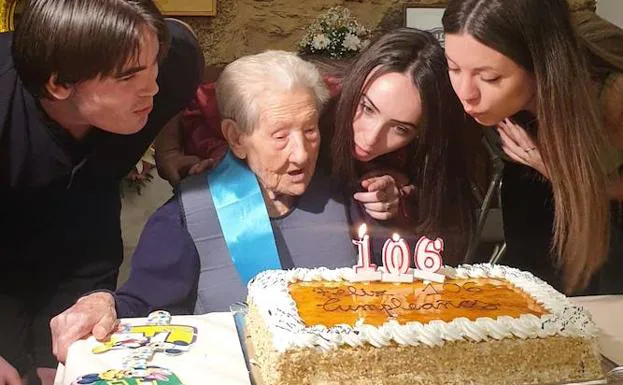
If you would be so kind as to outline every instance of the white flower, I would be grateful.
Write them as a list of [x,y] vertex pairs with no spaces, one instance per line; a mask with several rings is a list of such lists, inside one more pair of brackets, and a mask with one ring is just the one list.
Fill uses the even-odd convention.
[[357,51],[360,47],[361,41],[357,36],[351,33],[347,33],[344,38],[343,45],[346,49],[353,51]]
[[314,37],[312,42],[312,46],[314,49],[321,50],[325,48],[330,44],[330,40],[327,36],[323,34],[319,34]]
[[368,33],[368,29],[365,26],[357,24],[357,29],[356,34],[359,35],[364,35]]
[[142,157],[137,163],[135,166],[137,172],[140,174],[142,173],[144,168],[144,164],[149,164],[153,166],[157,165],[156,164],[155,157],[155,148],[151,145],[146,151]]

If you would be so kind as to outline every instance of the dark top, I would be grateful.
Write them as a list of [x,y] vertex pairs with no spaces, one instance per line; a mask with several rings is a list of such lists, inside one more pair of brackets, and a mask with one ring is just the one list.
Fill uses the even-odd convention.
[[[553,233],[554,205],[551,184],[532,168],[512,162],[507,162],[504,169],[501,193],[505,240],[507,246],[506,253],[499,263],[529,271],[546,281],[558,290],[563,291],[562,273],[556,269],[551,251]],[[614,220],[611,230],[611,242],[607,264],[593,277],[587,289],[575,295],[604,294],[623,293],[623,228],[619,220]],[[522,125],[528,132],[534,135],[537,129],[536,120],[530,114],[521,113],[513,117],[515,121]],[[614,212],[613,217],[618,216]]]
[[[176,314],[200,314],[216,311],[229,311],[229,305],[246,300],[246,288],[239,275],[228,251],[205,176],[199,175],[185,179],[182,189],[184,194],[191,194],[182,200],[184,208],[180,205],[180,198],[170,200],[151,216],[142,233],[132,260],[132,267],[129,279],[115,294],[117,317],[141,317],[156,309],[165,309]],[[282,268],[287,269],[298,267],[349,267],[356,264],[356,253],[349,230],[349,220],[345,206],[331,189],[326,176],[316,172],[306,191],[298,200],[294,208],[287,214],[270,220]],[[191,236],[191,222],[195,233],[195,241]]]
[[12,33],[0,33],[0,200],[2,204],[0,219],[0,266],[30,266],[34,261],[39,268],[58,268],[61,272],[78,265],[101,264],[117,269],[122,257],[119,182],[139,160],[164,124],[188,103],[201,79],[203,68],[203,58],[197,42],[190,32],[178,22],[166,21],[171,37],[171,50],[161,66],[158,77],[159,92],[154,98],[154,107],[144,128],[134,135],[118,135],[95,129],[83,140],[77,141],[44,113],[36,99],[25,89],[14,67],[11,54]]

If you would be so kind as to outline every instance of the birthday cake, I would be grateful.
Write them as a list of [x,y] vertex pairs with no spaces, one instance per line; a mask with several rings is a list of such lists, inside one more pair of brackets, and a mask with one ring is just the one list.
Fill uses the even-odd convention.
[[603,378],[596,342],[597,329],[587,313],[543,281],[526,272],[504,266],[483,264],[441,268],[438,272],[446,278],[440,283],[417,280],[413,282],[357,282],[353,269],[302,269],[262,272],[249,283],[247,327],[255,367],[264,385],[307,384],[432,384],[549,384]]
[[59,367],[54,385],[201,385],[208,384],[251,385],[232,315],[228,313],[214,313],[196,316],[172,316],[162,311],[156,311],[146,318],[122,319],[118,330],[105,341],[98,341],[93,337],[75,342],[69,349],[66,364]]

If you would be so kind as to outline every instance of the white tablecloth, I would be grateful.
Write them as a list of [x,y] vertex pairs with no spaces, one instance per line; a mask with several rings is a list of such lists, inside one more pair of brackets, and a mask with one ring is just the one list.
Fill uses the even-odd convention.
[[623,365],[623,295],[610,295],[606,296],[598,296],[576,297],[572,298],[572,301],[582,306],[591,313],[595,322],[600,328],[599,343],[602,354],[619,365]]

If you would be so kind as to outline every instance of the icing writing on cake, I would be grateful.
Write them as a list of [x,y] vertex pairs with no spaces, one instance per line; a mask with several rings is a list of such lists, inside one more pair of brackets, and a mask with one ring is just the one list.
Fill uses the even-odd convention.
[[379,326],[393,318],[402,324],[414,321],[424,323],[439,320],[449,321],[462,317],[473,320],[483,317],[511,316],[516,317],[526,314],[540,316],[548,312],[527,295],[503,280],[493,279],[460,279],[446,281],[442,284],[405,283],[385,283],[381,282],[365,283],[300,282],[289,284],[289,293],[298,306],[299,315],[305,324],[309,326],[317,324],[332,326],[339,324],[347,324],[353,326],[359,319],[368,324]]
[[[362,310],[368,312],[383,311],[388,317],[393,318],[397,316],[397,310],[406,311],[435,310],[455,308],[456,309],[466,309],[497,310],[499,307],[499,303],[490,303],[479,300],[456,300],[426,299],[421,300],[421,296],[427,297],[433,295],[424,291],[422,294],[415,297],[415,301],[411,301],[403,296],[399,296],[388,290],[379,290],[367,292],[365,288],[359,288],[352,286],[348,286],[345,288],[314,288],[313,291],[326,298],[326,302],[316,305],[326,312],[358,312]],[[378,299],[378,303],[357,304],[347,303],[341,301],[349,297],[356,297],[365,298],[370,297]],[[455,283],[447,283],[443,285],[461,291],[470,291],[463,286]],[[426,286],[434,291],[434,287],[430,284]],[[465,284],[471,284],[476,285],[473,281]]]

